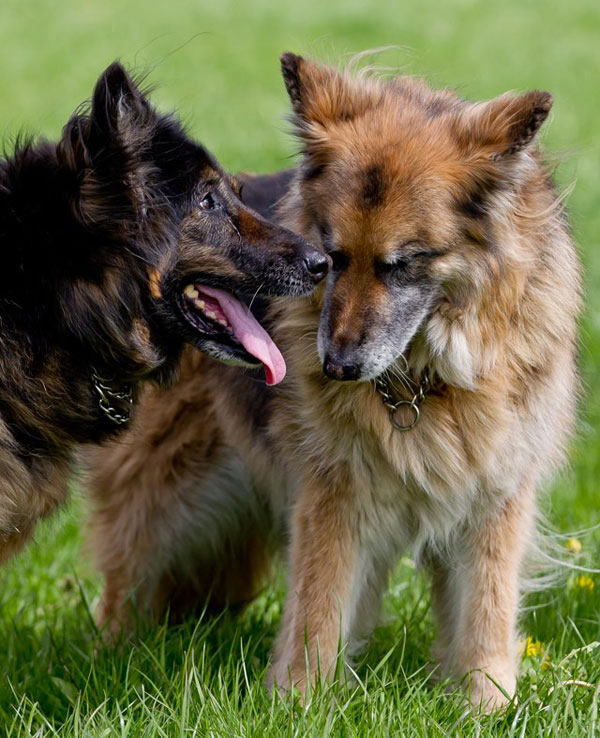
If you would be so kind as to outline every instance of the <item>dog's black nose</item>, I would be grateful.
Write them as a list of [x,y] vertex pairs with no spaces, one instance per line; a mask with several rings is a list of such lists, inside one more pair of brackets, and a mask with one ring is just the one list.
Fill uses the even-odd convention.
[[326,356],[323,365],[323,370],[326,375],[331,378],[340,381],[355,381],[359,379],[361,373],[360,366],[356,364],[338,364],[328,356]]
[[315,283],[321,281],[327,274],[330,264],[330,259],[327,255],[315,250],[311,250],[304,258],[304,264],[307,270],[311,275]]

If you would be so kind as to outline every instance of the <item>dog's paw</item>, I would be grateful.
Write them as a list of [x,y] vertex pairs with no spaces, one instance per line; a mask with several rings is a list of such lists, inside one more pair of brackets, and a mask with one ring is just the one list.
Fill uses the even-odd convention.
[[320,694],[323,689],[328,690],[331,686],[335,689],[352,689],[356,683],[353,671],[345,661],[341,660],[324,675],[319,669],[309,672],[306,668],[306,661],[299,662],[295,665],[281,662],[273,664],[267,673],[264,684],[270,695],[276,689],[281,696],[292,694],[299,705],[306,706],[315,694]]
[[104,600],[100,605],[96,614],[96,624],[99,637],[106,647],[114,647],[123,642],[132,639],[134,632],[134,626],[131,609],[122,605],[118,607],[113,603],[107,604]]
[[292,691],[297,691],[303,701],[311,682],[307,677],[306,668],[296,668],[288,663],[279,662],[272,665],[268,671],[265,680],[265,687],[270,694],[276,689],[282,697]]
[[510,703],[514,696],[516,689],[517,676],[514,669],[510,667],[493,668],[473,670],[464,678],[462,685],[470,704],[475,710],[485,714],[493,713]]

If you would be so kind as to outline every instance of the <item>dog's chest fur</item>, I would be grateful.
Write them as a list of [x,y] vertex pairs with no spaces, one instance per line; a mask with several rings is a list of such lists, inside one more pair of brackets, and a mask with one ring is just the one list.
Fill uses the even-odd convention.
[[[316,351],[291,337],[316,331],[308,322],[311,311],[305,313],[306,322],[302,327],[298,303],[278,322],[277,331],[287,344],[289,378],[281,389],[269,396],[260,414],[255,407],[230,409],[234,415],[240,412],[261,420],[262,428],[254,435],[247,458],[261,461],[253,474],[263,477],[265,468],[280,467],[285,483],[277,482],[269,497],[293,506],[300,478],[309,481],[314,476],[334,476],[340,470],[353,481],[345,492],[354,510],[357,533],[399,547],[410,545],[418,552],[426,545],[442,546],[466,524],[474,526],[503,500],[516,493],[528,468],[533,480],[558,461],[551,457],[563,444],[547,437],[560,429],[560,416],[573,399],[557,397],[540,384],[534,412],[515,405],[493,376],[474,393],[434,383],[422,405],[420,422],[410,431],[402,432],[393,428],[388,413],[372,383],[338,383],[323,376]],[[238,416],[236,435],[249,421]]]

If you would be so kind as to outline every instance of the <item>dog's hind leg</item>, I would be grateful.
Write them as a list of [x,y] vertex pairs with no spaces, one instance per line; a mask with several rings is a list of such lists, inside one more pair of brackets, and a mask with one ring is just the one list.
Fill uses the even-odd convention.
[[[451,646],[456,628],[456,617],[459,611],[456,595],[460,583],[455,581],[455,577],[460,577],[461,573],[456,567],[450,566],[446,558],[442,558],[439,554],[427,551],[423,558],[424,565],[431,577],[431,607],[437,626],[437,636],[434,648],[434,653],[438,662],[444,662]],[[438,667],[435,674],[436,678],[440,676]]]
[[254,535],[241,533],[237,541],[228,540],[220,554],[200,552],[189,560],[174,562],[162,576],[156,589],[154,609],[160,612],[168,610],[171,619],[177,622],[194,612],[211,614],[220,612],[227,608],[235,612],[253,600],[264,585],[270,573],[271,551],[258,531]]
[[433,571],[434,583],[433,604],[440,623],[441,636],[439,653],[445,675],[461,680],[473,704],[491,710],[507,702],[506,694],[512,697],[516,687],[518,656],[517,624],[520,572],[523,558],[532,535],[535,507],[533,494],[526,490],[507,501],[485,521],[469,527],[458,537],[452,561],[438,562]]
[[90,488],[95,510],[91,520],[89,542],[106,585],[99,615],[100,623],[109,622],[111,631],[131,628],[132,605],[154,617],[166,609],[191,606],[193,599],[200,608],[210,598],[213,604],[242,601],[250,597],[268,557],[257,521],[261,515],[241,461],[232,449],[224,445],[208,399],[203,397],[195,380],[189,388],[183,380],[172,390],[152,391],[141,400],[132,429],[119,442],[103,448],[92,456]]

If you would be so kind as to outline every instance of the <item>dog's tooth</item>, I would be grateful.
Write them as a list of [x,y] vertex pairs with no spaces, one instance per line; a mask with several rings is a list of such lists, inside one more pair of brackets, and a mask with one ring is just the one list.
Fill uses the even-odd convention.
[[224,326],[228,326],[228,323],[226,319],[224,318],[218,318],[217,321],[220,324]]
[[216,315],[213,311],[207,310],[205,312],[206,316],[214,320],[216,320]]
[[198,308],[203,310],[205,308],[206,304],[204,300],[196,299],[195,300],[195,304]]
[[198,292],[195,288],[193,284],[190,284],[185,287],[184,294],[188,297],[189,297],[193,299],[197,298],[199,293]]

